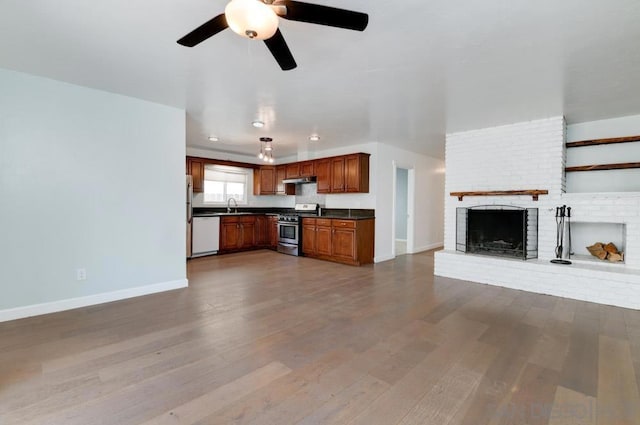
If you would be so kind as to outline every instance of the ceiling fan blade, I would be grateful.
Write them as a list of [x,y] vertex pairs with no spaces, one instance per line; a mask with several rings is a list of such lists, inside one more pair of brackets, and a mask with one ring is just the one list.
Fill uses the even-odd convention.
[[181,45],[189,47],[193,47],[227,28],[228,24],[224,14],[220,14],[189,33],[177,41]]
[[284,71],[293,69],[297,67],[296,63],[281,32],[278,28],[276,32],[271,38],[264,40],[264,42],[280,66]]
[[286,6],[286,14],[282,17],[286,19],[348,29],[362,31],[367,27],[368,21],[368,14],[342,9],[313,4],[290,0],[275,1],[274,5],[282,5]]

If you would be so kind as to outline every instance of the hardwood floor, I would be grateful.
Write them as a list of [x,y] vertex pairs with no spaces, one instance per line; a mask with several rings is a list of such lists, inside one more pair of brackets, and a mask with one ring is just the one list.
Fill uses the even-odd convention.
[[640,424],[640,312],[437,277],[433,277],[433,252],[401,256],[395,260],[371,266],[354,267],[263,251],[197,259],[189,263],[190,288],[71,311],[0,324],[0,424],[276,424],[434,424],[495,425],[518,424]]

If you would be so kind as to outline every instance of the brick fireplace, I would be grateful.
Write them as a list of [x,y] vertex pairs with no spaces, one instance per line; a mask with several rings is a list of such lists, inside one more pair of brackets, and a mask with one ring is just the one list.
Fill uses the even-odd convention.
[[[445,249],[436,253],[435,275],[443,276],[576,299],[640,309],[640,192],[627,192],[565,193],[566,180],[565,175],[567,127],[562,116],[546,119],[447,135],[446,146],[445,215]],[[525,238],[529,244],[536,244],[537,258],[533,255],[484,255],[488,252],[470,252],[466,249],[460,249],[460,211],[480,211],[494,208],[515,211],[537,211],[537,234]],[[555,257],[556,237],[556,207],[562,205],[572,206],[572,222],[577,233],[588,229],[599,229],[599,237],[624,241],[625,263],[615,264],[589,259],[582,246],[574,246],[571,266],[551,264],[549,260]],[[502,196],[466,196],[461,199],[448,195],[453,192],[525,190],[524,189],[548,190],[548,195],[539,195],[538,200],[526,195]],[[493,243],[495,250],[499,250],[501,244],[517,245],[524,242],[497,237]],[[585,236],[577,234],[580,245],[584,244]],[[476,223],[482,224],[482,219],[476,218]],[[464,234],[465,244],[470,239]]]

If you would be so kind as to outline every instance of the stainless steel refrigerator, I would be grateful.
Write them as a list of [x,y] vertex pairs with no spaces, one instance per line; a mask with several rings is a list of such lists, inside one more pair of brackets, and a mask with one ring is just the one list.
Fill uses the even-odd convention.
[[187,175],[186,178],[186,257],[191,259],[192,253],[192,232],[193,210],[193,183],[191,175]]

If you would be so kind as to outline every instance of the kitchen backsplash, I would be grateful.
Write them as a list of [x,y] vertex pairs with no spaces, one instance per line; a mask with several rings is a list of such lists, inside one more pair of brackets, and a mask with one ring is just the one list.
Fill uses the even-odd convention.
[[296,185],[295,202],[297,204],[303,203],[310,204],[318,204],[323,207],[326,203],[326,195],[317,193],[317,183],[309,183],[307,184],[300,184]]

